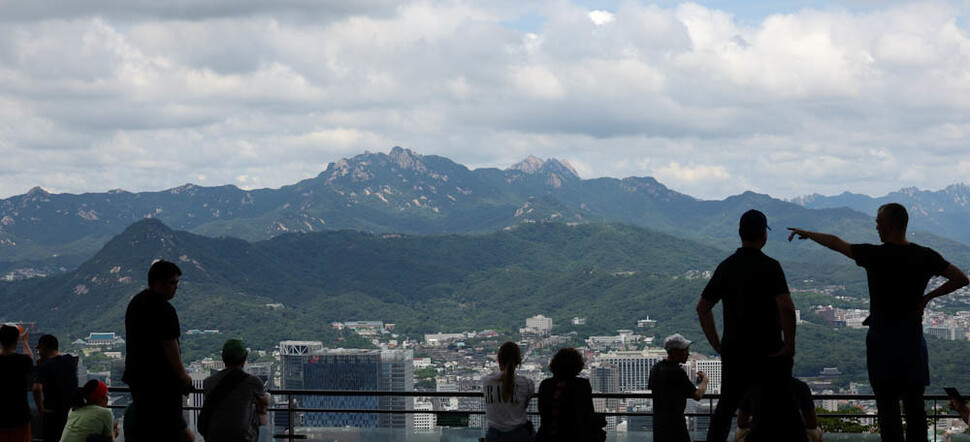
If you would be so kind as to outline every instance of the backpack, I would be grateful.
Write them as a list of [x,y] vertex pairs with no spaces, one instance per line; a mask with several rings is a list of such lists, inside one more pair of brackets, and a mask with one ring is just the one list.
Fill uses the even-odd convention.
[[209,395],[207,395],[197,419],[197,431],[205,438],[209,432],[209,422],[216,409],[234,388],[250,375],[242,370],[233,370],[220,382],[216,386]]

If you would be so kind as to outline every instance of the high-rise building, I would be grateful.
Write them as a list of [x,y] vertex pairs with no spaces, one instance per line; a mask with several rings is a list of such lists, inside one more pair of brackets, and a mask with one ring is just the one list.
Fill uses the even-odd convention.
[[[393,391],[402,392],[414,390],[413,350],[383,350],[380,352],[381,368],[380,389],[384,391]],[[413,416],[401,413],[384,413],[379,416],[379,426],[385,428],[407,428],[413,426]],[[380,398],[380,408],[384,410],[407,410],[412,402],[411,397],[401,397],[385,396]]]
[[[304,389],[304,365],[314,353],[323,350],[323,344],[319,341],[283,341],[279,343],[281,389]],[[274,412],[273,421],[275,427],[283,429],[289,428],[289,416],[287,412]],[[286,406],[289,400],[288,396],[275,396],[277,406]],[[294,426],[302,426],[302,413],[296,413],[294,417]],[[297,396],[293,399],[298,406],[303,397]]]
[[[414,431],[421,433],[429,433],[434,431],[437,422],[435,413],[416,413],[414,416]],[[415,398],[414,405],[414,410],[433,411],[434,409],[434,403],[429,399]]]
[[648,387],[649,374],[654,364],[663,359],[667,355],[661,351],[626,351],[606,353],[599,356],[595,361],[604,365],[608,364],[616,367],[617,387],[619,392],[647,391]]
[[[305,353],[309,346],[297,346],[296,353],[283,360],[283,386],[293,389],[377,391],[413,391],[413,352],[409,350],[323,349],[318,349]],[[309,427],[408,428],[413,426],[412,416],[402,413],[328,413],[308,412],[303,415],[300,425]],[[406,410],[410,408],[411,397],[369,396],[306,396],[299,399],[300,406],[307,408],[373,410]],[[300,369],[295,366],[297,362],[302,362]]]
[[526,319],[526,329],[534,332],[538,334],[546,334],[552,331],[553,326],[553,322],[552,318],[549,318],[542,315],[537,315]]
[[703,360],[695,360],[696,371],[702,371],[707,375],[709,380],[708,383],[707,393],[712,394],[718,394],[721,392],[722,378],[722,364],[720,359],[707,359]]
[[[303,371],[304,383],[300,388],[322,390],[341,390],[376,391],[381,389],[381,350],[344,349],[328,350],[315,352],[304,365]],[[379,425],[378,413],[327,413],[309,412],[304,415],[304,425],[310,427],[344,427],[373,428]],[[303,406],[307,408],[348,409],[379,409],[379,400],[378,396],[305,396],[302,401]]]
[[[589,368],[591,386],[593,392],[604,393],[615,393],[619,392],[619,380],[617,367],[609,363],[602,364],[598,363]],[[594,409],[598,412],[615,412],[619,411],[620,400],[616,398],[596,398],[594,401]],[[607,426],[606,430],[609,432],[614,431],[618,422],[617,416],[606,416]]]

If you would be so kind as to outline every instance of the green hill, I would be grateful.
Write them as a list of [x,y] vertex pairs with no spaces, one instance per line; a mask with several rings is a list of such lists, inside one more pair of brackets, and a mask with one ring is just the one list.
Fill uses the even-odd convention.
[[[0,283],[1,320],[37,321],[40,328],[73,340],[95,330],[124,333],[123,318],[127,302],[143,287],[147,269],[153,260],[163,258],[177,262],[185,273],[175,303],[184,329],[220,329],[224,336],[241,336],[255,348],[271,348],[282,339],[321,340],[335,346],[369,345],[357,336],[333,331],[331,321],[378,320],[397,324],[395,332],[418,339],[423,333],[491,329],[514,333],[534,313],[553,317],[559,334],[574,331],[584,336],[614,334],[617,329],[634,329],[637,320],[648,316],[660,322],[650,331],[657,339],[677,331],[696,339],[696,351],[709,354],[693,310],[706,281],[701,272],[712,270],[729,252],[651,230],[620,224],[527,223],[512,229],[485,234],[424,236],[373,234],[350,231],[284,234],[255,244],[232,238],[211,238],[169,228],[151,218],[131,225],[75,271],[54,277]],[[808,312],[814,303],[836,302],[826,295],[797,293],[794,300],[810,322],[800,328],[796,374],[815,375],[824,367],[836,366],[850,379],[864,381],[864,332],[832,330]],[[849,289],[864,294],[863,272],[850,264],[782,262],[793,288],[808,278],[849,285]],[[970,388],[958,361],[970,351],[970,343],[931,340],[934,381]],[[218,340],[186,338],[186,349],[195,355],[213,352]],[[588,318],[585,326],[566,325],[573,316]],[[283,310],[266,306],[281,303]],[[776,241],[775,248],[790,246]]]

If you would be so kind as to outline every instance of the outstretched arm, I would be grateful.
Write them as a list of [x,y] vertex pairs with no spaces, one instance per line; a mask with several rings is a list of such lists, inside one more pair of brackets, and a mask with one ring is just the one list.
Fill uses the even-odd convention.
[[965,273],[953,264],[951,264],[944,270],[943,275],[947,280],[944,284],[924,295],[920,307],[920,315],[930,300],[950,293],[967,285],[970,281]]
[[702,298],[698,303],[696,309],[701,327],[708,341],[712,347],[717,353],[721,353],[721,345],[712,311],[714,304],[707,300]]
[[788,239],[791,242],[797,234],[799,240],[810,239],[828,248],[843,254],[850,259],[854,259],[851,248],[851,244],[834,235],[823,233],[809,231],[797,228],[788,228],[791,232]]

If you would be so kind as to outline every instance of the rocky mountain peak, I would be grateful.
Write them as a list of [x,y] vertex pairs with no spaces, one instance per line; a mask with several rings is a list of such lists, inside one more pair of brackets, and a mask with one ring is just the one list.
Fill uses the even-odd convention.
[[565,178],[579,178],[577,171],[569,163],[564,160],[560,160],[553,158],[547,160],[543,160],[535,156],[532,155],[505,170],[512,171],[519,171],[526,174],[535,174],[547,172],[565,175]]
[[45,198],[50,196],[50,193],[41,187],[39,186],[35,186],[29,190],[26,194],[26,198]]
[[427,172],[427,168],[423,161],[423,157],[409,149],[403,148],[399,146],[395,146],[391,150],[388,155],[391,160],[399,167],[406,170],[411,170],[424,173]]
[[545,162],[543,160],[532,155],[530,155],[525,159],[514,165],[508,168],[507,170],[517,170],[527,174],[534,174],[538,172]]

